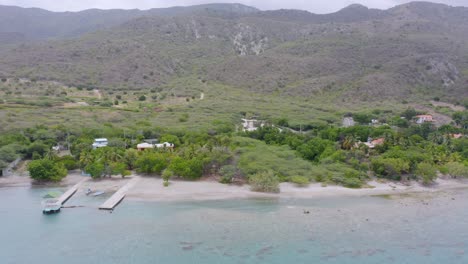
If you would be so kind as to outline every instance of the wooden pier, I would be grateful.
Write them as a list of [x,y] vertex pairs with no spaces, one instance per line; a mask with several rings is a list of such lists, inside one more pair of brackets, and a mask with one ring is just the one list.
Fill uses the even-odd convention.
[[82,183],[88,180],[88,178],[82,180],[69,189],[63,194],[59,197],[57,201],[62,205],[64,204],[75,194]]
[[139,181],[139,177],[134,176],[127,184],[126,184],[122,187],[107,200],[98,208],[101,210],[112,210],[125,198],[127,191],[131,188]]

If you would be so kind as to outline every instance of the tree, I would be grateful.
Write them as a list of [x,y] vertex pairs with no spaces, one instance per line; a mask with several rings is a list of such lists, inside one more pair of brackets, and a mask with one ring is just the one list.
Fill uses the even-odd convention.
[[309,160],[314,161],[318,161],[321,155],[326,149],[329,146],[333,146],[333,142],[326,140],[325,140],[318,138],[313,138],[306,143],[299,147],[298,146],[298,150],[302,157]]
[[165,156],[163,154],[150,151],[145,151],[135,162],[135,168],[136,166],[138,172],[150,174],[155,173],[159,174],[160,173],[167,167],[168,163]]
[[464,111],[462,112],[455,112],[452,116],[452,117],[456,124],[460,126],[465,129],[468,128],[468,111]]
[[123,159],[125,163],[126,163],[128,168],[131,170],[134,168],[136,160],[138,159],[138,151],[134,149],[127,149],[125,153]]
[[177,148],[181,144],[179,138],[177,136],[168,134],[164,134],[166,135],[162,135],[159,141],[162,143],[166,142],[174,144]]
[[175,157],[171,162],[168,168],[169,169],[174,172],[174,174],[188,180],[195,180],[200,178],[203,174],[203,162],[200,157],[196,157],[189,159],[184,158],[180,157]]
[[249,177],[249,182],[251,186],[251,190],[257,192],[278,193],[280,192],[279,184],[279,180],[277,176],[271,171],[263,171],[265,172],[260,172],[253,175]]
[[127,170],[127,166],[125,163],[119,162],[114,162],[110,164],[111,174],[114,175],[120,175],[123,177],[131,175],[131,172]]
[[48,152],[50,148],[49,147],[49,146],[40,141],[36,141],[31,144],[26,151],[26,154],[27,158],[31,158],[34,152],[38,153],[41,157],[45,155],[44,154]]
[[11,162],[15,160],[18,156],[14,148],[10,145],[9,145],[1,148],[0,149],[0,160],[7,162]]
[[78,164],[76,160],[71,156],[67,155],[69,156],[65,156],[57,158],[57,161],[61,162],[65,167],[68,171],[78,169]]
[[63,179],[67,174],[67,170],[62,163],[53,161],[48,159],[37,160],[31,161],[28,165],[28,170],[31,178],[35,180],[42,181],[52,181],[57,182]]
[[409,162],[404,160],[400,158],[384,158],[380,157],[371,161],[371,168],[377,175],[396,180],[400,180],[403,173],[408,173],[410,168]]
[[410,120],[417,115],[418,115],[418,112],[413,108],[409,108],[407,109],[400,115],[406,118],[408,120]]
[[369,124],[373,118],[371,115],[362,113],[355,113],[357,114],[353,114],[353,119],[360,124]]
[[468,177],[468,167],[463,164],[459,162],[450,162],[445,165],[447,172],[450,176],[454,178],[461,177]]
[[89,164],[85,167],[85,171],[90,174],[93,179],[101,178],[103,175],[105,171],[105,165],[101,163],[96,161]]
[[349,135],[343,140],[342,144],[342,148],[346,150],[350,150],[351,149],[355,146],[356,142],[356,140],[353,135]]
[[428,163],[422,163],[418,164],[415,172],[417,176],[419,176],[422,178],[423,184],[427,185],[433,182],[437,177],[437,171],[435,167],[432,164]]
[[276,121],[276,122],[278,126],[284,127],[288,127],[289,125],[288,119],[286,118],[281,118]]
[[169,186],[169,182],[170,178],[172,178],[174,176],[174,172],[173,171],[169,169],[165,169],[162,174],[162,176],[164,183],[163,183],[165,187]]

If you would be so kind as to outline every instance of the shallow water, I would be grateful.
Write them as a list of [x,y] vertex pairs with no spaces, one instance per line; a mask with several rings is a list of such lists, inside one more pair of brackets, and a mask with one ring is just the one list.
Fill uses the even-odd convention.
[[[63,209],[58,215],[42,215],[40,204],[43,195],[52,189],[38,188],[0,188],[0,263],[208,263],[415,263],[468,263],[468,209],[466,204],[467,192],[462,190],[439,194],[434,197],[415,196],[391,199],[376,197],[351,197],[310,199],[254,199],[196,202],[134,202],[126,200],[112,213],[97,210],[97,206],[107,197],[79,197],[71,199],[66,205],[85,205],[85,208]],[[308,210],[311,214],[304,214],[302,210]]]

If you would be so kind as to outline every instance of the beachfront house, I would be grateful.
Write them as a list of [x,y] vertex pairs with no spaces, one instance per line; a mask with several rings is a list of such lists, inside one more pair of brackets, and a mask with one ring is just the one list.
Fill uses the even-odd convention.
[[93,149],[95,149],[105,147],[108,145],[108,140],[105,138],[99,138],[95,139],[93,144],[92,145]]
[[434,120],[433,121],[433,116],[431,115],[418,115],[414,118],[416,118],[416,123],[418,124],[422,124],[426,122],[433,122]]

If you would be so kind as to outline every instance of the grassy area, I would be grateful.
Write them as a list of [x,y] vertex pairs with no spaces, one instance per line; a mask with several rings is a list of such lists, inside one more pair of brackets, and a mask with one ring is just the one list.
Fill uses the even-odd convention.
[[[221,124],[240,125],[242,114],[268,120],[287,118],[291,126],[339,124],[344,113],[355,111],[371,111],[377,109],[390,112],[405,108],[405,105],[389,102],[377,102],[366,104],[336,104],[324,98],[283,96],[260,94],[212,82],[206,83],[194,77],[178,78],[163,87],[136,91],[122,91],[118,90],[98,91],[92,89],[72,87],[50,82],[33,82],[13,80],[0,84],[0,95],[4,99],[0,106],[0,130],[24,129],[38,124],[53,125],[61,124],[71,128],[80,127],[84,125],[100,129],[103,124],[110,123],[116,127],[137,129],[155,126],[177,129],[215,129]],[[140,96],[145,96],[145,100],[140,100]],[[17,93],[7,93],[15,90]]]
[[292,150],[287,146],[276,146],[268,145],[264,142],[248,138],[237,137],[233,139],[234,144],[238,146],[237,150],[236,150],[239,155],[239,162],[238,166],[244,175],[253,175],[265,171],[272,170],[283,180],[289,180],[295,176],[302,176],[312,180],[311,171],[313,167],[311,163],[297,156],[296,152]]

